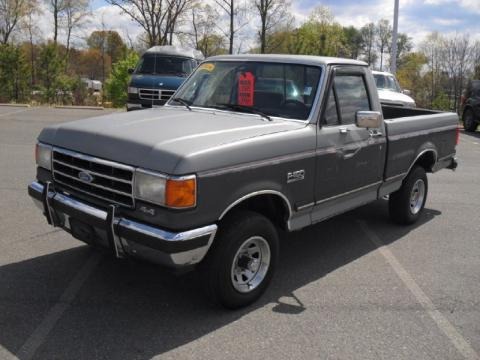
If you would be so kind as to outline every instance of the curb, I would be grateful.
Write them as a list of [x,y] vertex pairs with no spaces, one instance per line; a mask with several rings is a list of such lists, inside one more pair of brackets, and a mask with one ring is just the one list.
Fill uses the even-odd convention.
[[0,106],[5,107],[23,107],[27,108],[30,107],[30,104],[25,104],[9,103],[0,103]]
[[53,107],[59,109],[78,109],[83,110],[81,109],[88,110],[102,110],[106,109],[104,107],[96,106],[65,106],[57,105]]

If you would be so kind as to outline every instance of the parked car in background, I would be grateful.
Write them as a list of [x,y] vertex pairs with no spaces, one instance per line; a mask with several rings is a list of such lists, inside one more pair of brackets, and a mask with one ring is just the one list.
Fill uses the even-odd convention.
[[128,92],[127,111],[136,109],[149,108],[153,106],[162,105],[166,103],[186,78],[196,67],[203,58],[202,52],[196,50],[179,48],[179,47],[169,45],[165,46],[156,46],[149,49],[142,56],[135,69],[128,70],[132,75],[128,88]]
[[386,72],[372,71],[378,91],[379,97],[381,103],[388,106],[409,107],[416,107],[416,103],[410,96],[410,90],[402,90],[396,78],[393,74]]
[[463,109],[463,113],[462,118],[465,130],[469,132],[474,132],[477,128],[480,121],[480,80],[471,80],[467,86],[467,88],[462,96],[461,100],[461,104]]
[[91,91],[92,92],[101,92],[102,88],[102,82],[98,80],[94,80],[87,78],[81,78],[82,83],[84,83],[87,89]]

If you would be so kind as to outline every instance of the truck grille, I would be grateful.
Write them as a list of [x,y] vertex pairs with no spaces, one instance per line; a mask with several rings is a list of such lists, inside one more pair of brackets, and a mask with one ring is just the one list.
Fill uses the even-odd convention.
[[145,100],[155,100],[168,101],[170,98],[175,92],[175,90],[170,90],[148,89],[139,89],[139,98]]
[[52,162],[52,166],[54,182],[66,187],[66,190],[71,190],[92,196],[105,201],[110,204],[114,203],[128,207],[134,207],[133,186],[134,168],[132,167],[100,159],[63,149],[54,148]]

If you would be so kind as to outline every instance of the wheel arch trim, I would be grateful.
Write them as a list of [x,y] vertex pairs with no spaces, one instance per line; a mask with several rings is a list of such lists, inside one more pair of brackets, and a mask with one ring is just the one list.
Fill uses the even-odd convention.
[[239,198],[226,207],[224,211],[223,211],[218,219],[219,221],[223,219],[227,213],[244,201],[257,196],[266,195],[274,195],[280,197],[286,206],[288,211],[288,216],[287,223],[288,223],[293,213],[292,206],[289,200],[282,192],[275,190],[259,190],[247,194]]
[[418,154],[412,162],[408,169],[404,178],[408,175],[414,166],[418,161],[421,157],[428,153],[432,153],[434,157],[434,161],[432,165],[432,168],[437,163],[438,159],[438,153],[436,149],[432,147],[431,147],[424,149],[418,153]]

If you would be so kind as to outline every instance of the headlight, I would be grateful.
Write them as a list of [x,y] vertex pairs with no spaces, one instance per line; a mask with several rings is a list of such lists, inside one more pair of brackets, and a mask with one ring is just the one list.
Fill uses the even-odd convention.
[[133,94],[137,94],[138,92],[138,88],[134,87],[128,87],[128,93]]
[[196,206],[196,179],[195,175],[179,177],[169,177],[165,175],[141,169],[137,169],[135,176],[135,197],[142,200],[171,208],[189,208]]
[[48,170],[51,170],[52,155],[52,146],[46,145],[41,143],[37,143],[36,146],[35,152],[36,164],[40,167],[44,168]]

